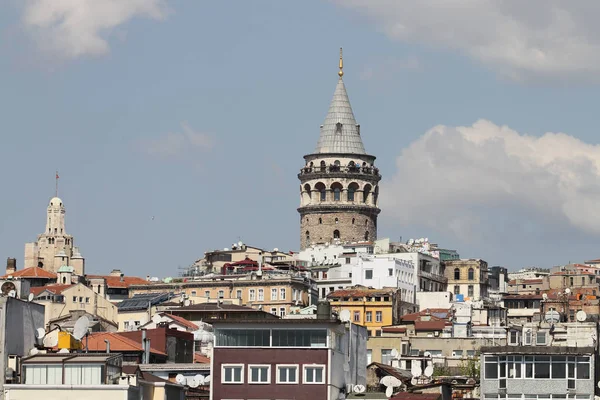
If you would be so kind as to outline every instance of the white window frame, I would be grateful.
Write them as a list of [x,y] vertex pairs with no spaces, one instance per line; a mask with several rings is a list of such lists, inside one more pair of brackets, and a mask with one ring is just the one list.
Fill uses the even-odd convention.
[[264,301],[264,289],[260,288],[258,290],[258,301]]
[[382,311],[376,311],[376,322],[382,322],[383,316],[383,315]]
[[286,288],[280,288],[280,299],[282,300],[286,300]]
[[[276,367],[276,383],[279,384],[299,384],[300,371],[299,364],[277,364]],[[280,374],[279,372],[280,368],[295,368],[296,370],[296,377],[295,381],[281,381],[280,378]]]
[[[304,364],[303,367],[303,384],[325,384],[326,382],[326,365],[322,364]],[[320,382],[307,382],[306,375],[308,367],[309,368],[320,368],[323,370],[322,377],[322,381]]]
[[278,292],[277,288],[272,288],[271,291],[271,300],[278,300]]
[[243,291],[241,290],[236,290],[236,298],[238,299],[242,299],[243,295]]
[[219,290],[218,293],[218,299],[223,299],[224,297],[224,292],[223,290]]
[[[244,368],[245,364],[231,364],[227,363],[229,364],[222,364],[221,367],[221,383],[224,384],[244,384]],[[240,376],[241,381],[233,381],[231,382],[225,381],[225,369],[228,368],[232,368],[235,367],[241,367],[242,369]],[[232,372],[232,379],[234,375]]]
[[286,315],[286,311],[285,307],[280,307],[279,310],[279,317],[282,318]]
[[[264,384],[270,384],[271,382],[271,365],[269,364],[248,364],[247,367],[247,372],[248,376],[247,380],[248,384],[257,384],[255,385]],[[252,381],[252,368],[267,368],[267,381]]]
[[249,301],[256,301],[256,290],[254,289],[249,289]]

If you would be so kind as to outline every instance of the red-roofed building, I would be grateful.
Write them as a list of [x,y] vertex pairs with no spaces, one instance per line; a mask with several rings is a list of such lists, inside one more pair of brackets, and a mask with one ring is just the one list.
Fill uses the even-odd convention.
[[[109,344],[111,353],[122,353],[124,362],[142,363],[142,359],[143,349],[140,331],[139,339],[127,337],[124,333],[112,332],[99,332],[90,334],[82,340],[84,348],[89,352],[105,353],[107,349],[107,340]],[[167,361],[167,353],[157,348],[157,344],[160,345],[159,341],[154,342],[150,340],[150,363],[163,363]]]
[[[189,332],[180,331],[176,329],[171,329],[167,327],[160,327],[153,329],[146,329],[146,336],[150,341],[152,347],[158,349],[162,352],[168,354],[167,361],[175,363],[192,363],[194,358],[194,335]],[[141,344],[142,338],[142,330],[135,330],[137,331],[121,332],[119,334]]]
[[57,275],[54,273],[38,267],[31,267],[21,270],[11,271],[5,275],[0,278],[1,279],[11,279],[27,281],[30,288],[43,286],[57,281]]
[[129,287],[133,285],[146,285],[149,283],[145,278],[125,276],[120,270],[116,269],[111,271],[111,275],[86,275],[85,278],[89,287],[95,292],[105,297],[109,300],[115,302],[121,301],[130,297]]

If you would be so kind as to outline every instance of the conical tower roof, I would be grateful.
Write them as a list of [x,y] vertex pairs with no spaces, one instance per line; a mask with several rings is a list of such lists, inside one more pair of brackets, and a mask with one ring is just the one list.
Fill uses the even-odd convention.
[[342,77],[340,75],[328,113],[322,126],[315,153],[332,153],[355,154],[366,154],[360,135],[359,128],[356,122]]

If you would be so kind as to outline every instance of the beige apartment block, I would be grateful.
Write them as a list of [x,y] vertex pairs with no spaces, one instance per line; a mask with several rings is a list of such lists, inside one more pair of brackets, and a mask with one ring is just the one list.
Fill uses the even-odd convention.
[[109,301],[86,286],[80,283],[64,285],[59,284],[33,288],[31,290],[35,297],[34,302],[45,305],[45,323],[63,316],[67,316],[73,310],[81,310],[104,319],[116,325],[118,320],[118,316],[117,307]]
[[488,264],[484,260],[478,259],[461,259],[457,260],[449,260],[445,261],[445,275],[448,280],[447,285],[448,290],[453,292],[454,295],[461,294],[464,296],[464,300],[476,301],[488,297],[488,290],[489,286],[488,279]]

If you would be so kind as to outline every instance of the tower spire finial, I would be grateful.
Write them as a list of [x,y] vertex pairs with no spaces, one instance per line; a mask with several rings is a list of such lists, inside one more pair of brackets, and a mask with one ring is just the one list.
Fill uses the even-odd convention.
[[58,171],[56,171],[55,180],[55,197],[58,197],[58,182],[59,178]]
[[342,77],[344,73],[343,72],[343,57],[342,48],[340,48],[339,68],[339,70],[338,74],[340,78]]

